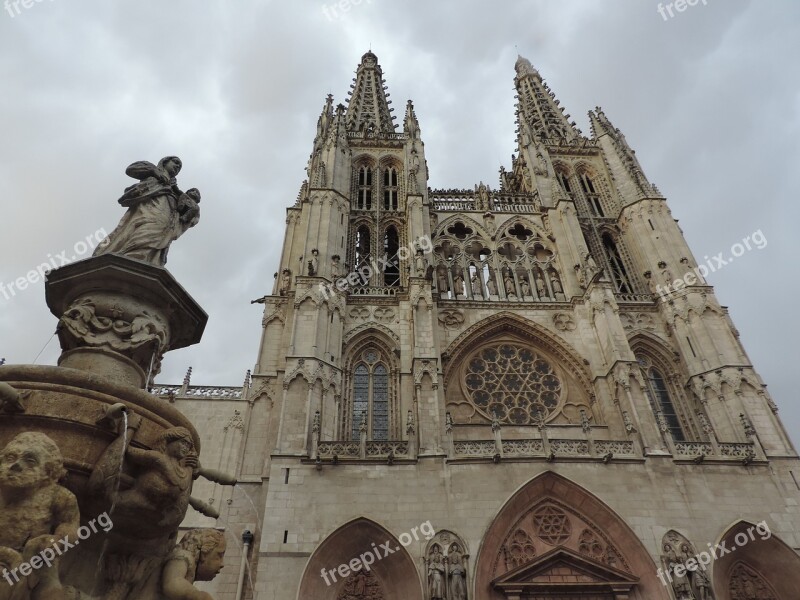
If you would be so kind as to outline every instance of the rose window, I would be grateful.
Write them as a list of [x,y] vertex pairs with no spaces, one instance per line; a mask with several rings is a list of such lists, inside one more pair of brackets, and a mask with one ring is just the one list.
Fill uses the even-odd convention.
[[515,343],[507,342],[481,349],[467,360],[463,380],[463,388],[467,397],[480,413],[490,419],[495,418],[502,423],[521,425],[535,424],[552,416],[560,405],[563,386],[560,378],[553,365],[529,348]]

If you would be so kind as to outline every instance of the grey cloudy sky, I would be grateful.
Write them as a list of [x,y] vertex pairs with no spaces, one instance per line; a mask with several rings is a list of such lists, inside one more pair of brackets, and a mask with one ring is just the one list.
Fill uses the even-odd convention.
[[[101,228],[111,231],[123,213],[116,200],[131,181],[123,173],[129,163],[177,153],[185,162],[179,183],[203,191],[202,221],[171,249],[168,268],[211,316],[202,344],[167,355],[160,382],[180,383],[187,366],[194,366],[193,384],[238,385],[256,359],[262,307],[248,302],[270,292],[281,248],[286,207],[295,202],[326,93],[342,103],[361,55],[370,47],[379,56],[400,123],[406,99],[413,98],[425,141],[432,187],[469,187],[481,180],[496,186],[499,164],[509,165],[514,145],[514,64],[518,51],[531,60],[584,131],[589,132],[587,111],[599,104],[636,150],[649,178],[664,192],[700,263],[760,229],[769,243],[708,276],[722,304],[729,307],[748,353],[767,384],[795,441],[800,439],[800,407],[792,378],[797,358],[798,321],[793,303],[800,295],[797,185],[800,130],[800,4],[795,0],[706,0],[664,21],[653,0],[364,1],[344,13],[332,2],[48,0],[0,12],[0,282],[9,283],[58,253],[74,254],[75,244]],[[7,299],[0,292],[0,355],[15,363],[31,363],[52,335],[56,322],[45,305],[42,282]],[[38,362],[54,364],[60,349],[53,339]]]

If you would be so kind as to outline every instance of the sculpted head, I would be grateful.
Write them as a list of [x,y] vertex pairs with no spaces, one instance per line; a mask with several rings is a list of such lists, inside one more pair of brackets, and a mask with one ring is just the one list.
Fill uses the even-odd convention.
[[180,460],[195,452],[194,442],[191,434],[188,429],[181,427],[175,427],[165,431],[159,438],[155,446],[156,450],[164,454],[171,456]]
[[182,161],[176,156],[168,156],[161,159],[158,166],[162,168],[172,177],[176,177],[182,168]]
[[224,556],[226,549],[226,541],[223,532],[215,529],[206,528],[202,529],[194,529],[187,532],[181,540],[178,546],[192,554],[197,560],[195,580],[200,581],[212,581],[224,565]]
[[55,442],[43,433],[35,432],[25,432],[16,436],[0,453],[0,488],[21,489],[41,487],[58,482],[66,473],[63,464],[63,458],[59,449]]

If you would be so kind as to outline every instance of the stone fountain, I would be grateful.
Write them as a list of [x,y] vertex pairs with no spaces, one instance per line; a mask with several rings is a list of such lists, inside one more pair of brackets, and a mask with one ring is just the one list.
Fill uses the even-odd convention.
[[0,365],[0,600],[37,600],[96,599],[111,600],[212,599],[192,585],[194,581],[212,580],[221,567],[226,542],[221,532],[213,529],[191,530],[178,542],[177,531],[190,506],[208,516],[218,517],[213,508],[191,497],[193,481],[200,476],[225,485],[235,485],[234,478],[203,468],[198,462],[201,439],[184,415],[148,392],[166,352],[200,342],[208,316],[165,268],[169,245],[198,222],[200,194],[196,189],[181,192],[175,180],[182,166],[178,157],[166,157],[156,165],[143,161],[132,164],[125,173],[140,181],[127,188],[118,202],[127,210],[117,227],[90,258],[49,272],[45,285],[47,305],[58,320],[57,331],[62,350],[57,366]]

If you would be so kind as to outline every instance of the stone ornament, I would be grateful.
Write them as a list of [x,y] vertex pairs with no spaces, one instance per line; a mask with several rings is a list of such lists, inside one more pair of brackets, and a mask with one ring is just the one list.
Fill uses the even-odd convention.
[[[66,475],[60,450],[52,439],[40,432],[25,432],[17,435],[0,453],[0,562],[7,568],[15,568],[24,558],[28,560],[61,539],[76,540],[80,521],[78,503],[74,494],[58,483]],[[58,600],[62,589],[58,574],[58,560],[50,566],[44,566],[15,584],[16,588],[9,590],[8,579],[0,584],[0,598]]]
[[153,343],[160,349],[167,348],[169,340],[167,326],[158,315],[149,314],[145,309],[138,313],[136,305],[123,307],[119,305],[104,307],[91,298],[84,298],[73,303],[60,319],[60,323],[69,335],[82,346],[97,347],[107,346],[117,351],[130,352]]
[[5,382],[0,382],[0,414],[7,413],[5,414],[21,413],[25,412],[25,406],[23,401],[33,393],[29,390],[20,392]]
[[165,266],[170,244],[199,222],[199,211],[200,193],[195,187],[183,193],[177,186],[176,178],[182,167],[182,161],[176,156],[167,156],[156,165],[146,161],[135,162],[126,169],[126,174],[140,182],[127,188],[119,200],[120,204],[128,209],[118,225],[106,239],[94,252],[94,256],[110,253],[122,255],[158,266]]

